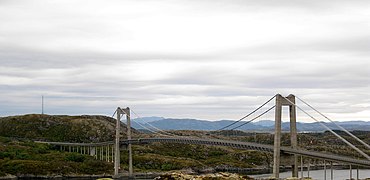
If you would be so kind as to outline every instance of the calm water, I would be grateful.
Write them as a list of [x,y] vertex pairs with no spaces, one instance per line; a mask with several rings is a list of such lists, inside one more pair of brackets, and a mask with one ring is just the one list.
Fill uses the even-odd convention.
[[[350,171],[348,170],[335,170],[334,168],[333,173],[333,179],[336,180],[342,180],[349,179],[350,175]],[[311,171],[310,172],[310,177],[311,177],[316,180],[324,180],[324,170],[313,170]],[[370,178],[370,169],[360,169],[359,172],[359,178],[361,179]],[[284,173],[280,173],[280,178],[286,178],[291,177],[291,172],[282,172]],[[269,177],[272,175],[270,174],[265,174],[261,175],[251,175],[251,176],[256,178],[261,177]],[[357,175],[357,171],[358,170],[354,169],[352,171],[352,178],[356,179]],[[326,172],[327,180],[330,180],[330,169],[327,169]],[[304,171],[304,177],[307,177],[307,171]],[[300,173],[299,171],[299,177],[301,174]]]

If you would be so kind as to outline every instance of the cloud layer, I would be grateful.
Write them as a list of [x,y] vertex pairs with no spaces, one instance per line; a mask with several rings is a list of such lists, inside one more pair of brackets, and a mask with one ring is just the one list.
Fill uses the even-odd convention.
[[[370,1],[299,1],[273,0],[252,1],[246,0],[192,1],[178,0],[138,1],[132,0],[118,1],[82,1],[0,0],[0,116],[29,113],[39,113],[41,106],[41,95],[45,95],[45,112],[52,114],[111,114],[117,106],[129,106],[141,116],[188,117],[214,120],[219,119],[238,119],[261,104],[276,93],[287,95],[292,93],[306,100],[335,120],[370,120]],[[300,119],[309,122],[309,118],[300,113]],[[272,119],[274,115],[270,114],[263,117]]]

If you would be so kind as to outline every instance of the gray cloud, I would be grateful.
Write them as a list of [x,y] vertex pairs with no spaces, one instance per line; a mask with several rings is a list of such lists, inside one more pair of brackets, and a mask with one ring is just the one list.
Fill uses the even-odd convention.
[[[129,106],[143,116],[186,117],[208,119],[238,119],[278,92],[285,95],[292,93],[303,98],[337,120],[346,120],[357,119],[369,120],[370,115],[369,56],[370,42],[368,21],[369,3],[364,1],[263,1],[181,1],[148,1],[141,3],[134,1],[113,1],[109,3],[101,1],[91,1],[90,5],[82,6],[80,1],[69,3],[58,1],[54,3],[46,3],[39,1],[2,1],[0,9],[0,96],[0,116],[40,112],[41,95],[45,95],[47,113],[56,114],[101,114],[110,115],[117,106]],[[307,121],[310,119],[299,114],[301,119]],[[271,113],[263,118],[274,118]]]

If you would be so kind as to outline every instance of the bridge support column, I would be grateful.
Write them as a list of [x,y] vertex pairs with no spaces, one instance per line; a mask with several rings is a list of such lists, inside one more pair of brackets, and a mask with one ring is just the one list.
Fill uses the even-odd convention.
[[110,153],[109,149],[109,145],[107,145],[106,148],[106,161],[109,162],[109,158],[110,154],[108,153]]
[[333,180],[333,162],[330,162],[331,170],[331,180]]
[[114,156],[115,158],[114,153],[114,145],[112,145],[111,152],[112,150],[111,154],[112,153],[111,161],[113,164],[114,160]]
[[118,106],[116,114],[117,112],[116,129],[115,146],[115,150],[114,171],[114,177],[118,177],[118,175],[120,167],[120,148],[119,150],[120,142],[120,121],[122,112],[120,106],[119,108]]
[[[296,107],[293,105],[289,103],[289,107],[290,125],[291,148],[296,149],[297,147],[297,136],[296,117]],[[298,177],[298,156],[296,155],[292,155],[291,159],[292,173],[292,177]],[[295,96],[291,94],[286,98],[290,101],[295,104]]]
[[327,177],[326,172],[326,161],[324,159],[324,180],[326,180]]
[[303,174],[303,169],[304,171],[303,167],[304,169],[303,164],[303,156],[300,156],[301,164],[300,168],[301,166],[301,176],[302,180],[304,175]]
[[278,178],[279,178],[280,159],[280,148],[281,142],[280,144],[281,138],[281,127],[282,109],[282,101],[283,99],[281,95],[279,94],[277,95],[276,96],[275,115],[275,127],[274,146],[273,165],[273,177]]
[[308,165],[307,170],[308,174],[307,176],[309,179],[310,175],[310,159],[308,159]]
[[[127,124],[127,140],[130,141],[131,139],[131,128],[130,113],[130,109],[128,106],[126,109],[122,109],[126,115],[127,122],[126,126]],[[128,147],[129,161],[129,177],[132,177],[133,175],[133,167],[132,150],[131,143],[128,143],[127,149]]]

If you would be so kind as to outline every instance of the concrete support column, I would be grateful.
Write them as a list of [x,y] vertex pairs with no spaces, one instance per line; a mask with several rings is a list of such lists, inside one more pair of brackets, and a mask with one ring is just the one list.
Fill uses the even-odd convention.
[[[291,142],[291,146],[293,149],[297,149],[297,136],[296,117],[296,108],[294,105],[290,104],[289,107],[290,125],[290,132]],[[296,155],[292,155],[291,159],[292,173],[292,177],[298,177],[298,156]],[[290,101],[295,104],[295,96],[291,94],[286,98]]]
[[352,165],[350,163],[350,180],[352,180]]
[[275,130],[274,143],[273,168],[273,177],[275,178],[279,178],[280,157],[280,150],[281,132],[281,127],[282,109],[282,96],[279,94],[276,95],[275,114]]
[[303,156],[301,156],[301,177],[302,179],[304,175],[303,174],[303,169],[304,171],[303,167],[304,169],[303,164]]
[[324,180],[326,180],[327,175],[326,174],[326,161],[324,159]]
[[307,169],[308,173],[307,177],[310,177],[310,159],[308,159],[308,168]]
[[108,146],[107,144],[105,153],[106,155],[106,162],[109,162],[109,145]]
[[114,145],[112,145],[112,150],[111,148],[112,152],[112,157],[111,162],[114,162],[114,156],[115,158],[114,153]]
[[96,147],[94,146],[92,147],[90,147],[90,155],[93,156],[96,160]]
[[118,175],[120,167],[120,152],[119,148],[120,138],[120,121],[122,112],[120,107],[117,108],[117,112],[116,129],[115,146],[115,152],[114,169],[114,176],[117,177],[118,177]]
[[101,146],[100,149],[101,159],[99,159],[103,161],[104,159],[104,153],[103,155],[104,151],[104,146]]
[[[127,122],[127,138],[129,142],[131,139],[131,129],[130,112],[130,108],[128,107],[123,111],[125,111]],[[133,175],[133,165],[132,154],[132,150],[131,143],[128,144],[129,161],[129,177],[132,177]]]
[[330,162],[331,170],[331,180],[333,180],[333,162]]

